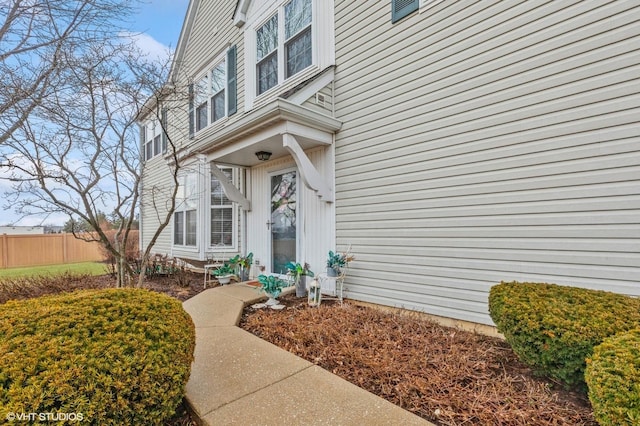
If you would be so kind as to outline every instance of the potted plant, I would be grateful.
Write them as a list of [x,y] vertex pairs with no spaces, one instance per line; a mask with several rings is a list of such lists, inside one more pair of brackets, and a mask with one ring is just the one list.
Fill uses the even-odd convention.
[[279,296],[283,288],[287,287],[287,283],[283,280],[276,276],[271,275],[269,276],[265,275],[261,275],[257,278],[260,284],[260,290],[266,294],[270,298],[266,303],[267,306],[271,306],[278,305],[277,297]]
[[235,270],[230,264],[226,263],[219,268],[213,272],[213,275],[217,277],[218,281],[221,285],[229,284],[231,279],[231,278],[235,276]]
[[308,263],[304,263],[304,266],[299,263],[289,262],[286,266],[287,270],[288,270],[287,274],[293,278],[296,285],[296,297],[306,297],[307,277],[314,277],[314,273],[308,268],[310,268]]
[[340,275],[342,268],[343,268],[349,265],[347,264],[356,258],[351,254],[350,249],[345,252],[341,253],[329,251],[327,261],[327,276],[332,277],[336,277]]
[[238,256],[237,262],[238,270],[237,272],[241,281],[248,281],[250,273],[251,266],[253,263],[253,253],[251,252],[244,257]]

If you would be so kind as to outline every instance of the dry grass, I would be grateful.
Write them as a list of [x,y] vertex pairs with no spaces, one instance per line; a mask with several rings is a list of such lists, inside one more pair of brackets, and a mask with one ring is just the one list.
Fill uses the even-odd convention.
[[432,422],[443,425],[596,425],[586,396],[566,390],[550,381],[535,377],[529,369],[518,361],[510,347],[502,340],[441,326],[429,321],[406,315],[357,306],[347,303],[343,306],[326,304],[313,309],[291,296],[281,298],[289,306],[283,311],[246,309],[240,326],[256,335],[320,366],[367,390]]

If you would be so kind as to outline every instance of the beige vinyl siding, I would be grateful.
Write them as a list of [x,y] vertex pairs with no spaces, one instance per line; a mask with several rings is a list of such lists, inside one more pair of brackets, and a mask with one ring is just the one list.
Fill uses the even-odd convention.
[[[145,250],[159,226],[161,219],[163,222],[167,212],[167,201],[174,187],[172,175],[162,156],[158,156],[146,162],[143,171],[143,185],[141,193],[140,218],[141,226],[141,250]],[[152,253],[167,254],[171,253],[172,239],[172,225],[170,224],[159,237],[152,249]]]
[[[184,105],[181,107],[174,102],[170,103],[168,113],[169,135],[177,147],[182,147],[211,136],[225,126],[242,117],[244,109],[244,43],[243,32],[234,26],[231,19],[235,6],[235,1],[215,2],[200,1],[191,32],[187,36],[184,58],[176,74],[178,81],[176,86]],[[190,139],[188,132],[189,126],[188,105],[185,94],[187,85],[192,79],[212,65],[214,60],[225,52],[232,44],[237,46],[237,113],[230,117],[224,118],[196,134],[195,139]],[[172,185],[170,175],[165,161],[161,156],[153,159],[145,169],[144,184],[147,194],[143,196],[143,204],[141,211],[143,232],[142,241],[145,247],[157,228],[158,222],[154,208],[151,204],[149,189],[156,187],[156,203],[161,206],[167,205],[169,190]],[[173,228],[172,222],[164,231],[152,251],[199,258],[201,249],[205,255],[210,252],[209,243],[209,198],[203,196],[198,207],[199,214],[198,243],[198,250],[182,251],[172,248]],[[238,207],[238,250],[241,250],[242,232],[240,224],[241,211]],[[203,179],[205,183],[209,178],[208,173]]]
[[357,259],[350,270],[346,286],[350,298],[426,311],[433,314],[488,324],[487,298],[490,287],[501,280],[546,281],[640,295],[638,280],[640,273],[640,121],[640,5],[633,1],[600,2],[596,1],[442,2],[391,25],[389,2],[336,2],[336,117],[345,124],[336,137],[336,242],[342,249],[352,243]]
[[332,83],[320,89],[317,93],[324,97],[324,104],[319,102],[315,94],[305,101],[301,105],[312,110],[318,112],[328,115],[333,116],[333,96]]
[[[186,44],[186,50],[178,77],[184,86],[213,65],[214,60],[224,54],[230,46],[235,45],[237,50],[237,113],[233,115],[222,119],[197,132],[194,139],[188,139],[188,117],[184,119],[182,143],[189,144],[206,139],[243,116],[244,110],[244,86],[244,31],[234,26],[231,18],[235,9],[236,1],[213,2],[200,0],[190,35],[188,34]],[[188,107],[185,101],[184,111],[186,115]]]

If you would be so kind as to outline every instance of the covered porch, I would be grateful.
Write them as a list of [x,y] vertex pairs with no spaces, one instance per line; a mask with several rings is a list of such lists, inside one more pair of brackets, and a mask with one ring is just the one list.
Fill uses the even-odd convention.
[[[255,260],[252,276],[262,273],[283,274],[287,262],[309,263],[317,273],[323,269],[327,252],[334,247],[335,239],[334,174],[334,134],[341,128],[341,123],[333,118],[282,99],[273,102],[249,112],[233,123],[208,135],[202,135],[189,149],[219,182],[228,198],[239,207],[238,217],[240,234],[237,253],[244,254],[252,252]],[[200,250],[201,259],[216,257],[221,249],[229,253],[228,249],[206,243]],[[240,185],[231,178],[228,168],[238,170],[242,178]]]

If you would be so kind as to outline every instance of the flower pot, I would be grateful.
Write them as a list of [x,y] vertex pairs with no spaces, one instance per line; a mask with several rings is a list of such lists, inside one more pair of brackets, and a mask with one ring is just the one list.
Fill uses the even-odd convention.
[[335,268],[327,267],[327,276],[331,277],[335,277],[339,276],[340,271],[339,270]]
[[296,284],[296,297],[301,298],[301,297],[305,297],[307,294],[307,275],[302,275]]
[[221,285],[229,284],[231,280],[232,276],[233,275],[225,275],[223,276],[219,276],[217,277],[218,281]]
[[249,271],[246,269],[241,269],[239,272],[239,278],[240,282],[248,281],[249,279]]

